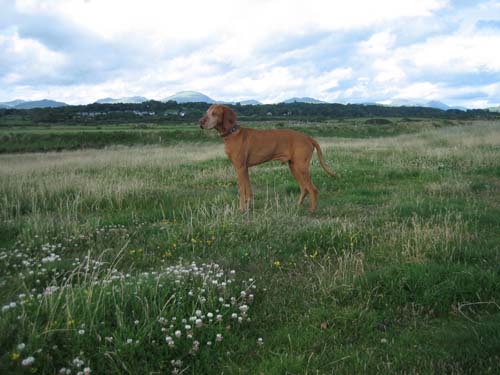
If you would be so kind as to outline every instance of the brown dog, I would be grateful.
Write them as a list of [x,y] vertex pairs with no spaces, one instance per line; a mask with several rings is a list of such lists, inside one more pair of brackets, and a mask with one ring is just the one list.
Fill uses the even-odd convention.
[[205,129],[216,129],[224,140],[225,152],[237,171],[240,196],[240,211],[246,211],[252,199],[252,194],[248,171],[249,167],[272,160],[278,160],[282,162],[288,162],[291,171],[299,184],[301,191],[298,204],[302,204],[308,192],[310,195],[310,211],[315,210],[318,191],[310,179],[309,166],[314,149],[317,150],[320,163],[324,170],[331,176],[336,175],[328,169],[324,163],[320,146],[314,139],[299,132],[288,130],[260,130],[248,128],[241,128],[236,121],[236,115],[232,109],[223,105],[212,105],[208,110],[206,115],[200,119],[200,128]]

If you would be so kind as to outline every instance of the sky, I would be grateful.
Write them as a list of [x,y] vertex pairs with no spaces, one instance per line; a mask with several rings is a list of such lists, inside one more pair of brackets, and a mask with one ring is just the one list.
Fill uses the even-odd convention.
[[352,103],[439,100],[449,105],[473,108],[482,108],[500,105],[500,0],[455,1],[449,0],[309,0],[305,1],[283,0],[163,0],[0,0],[0,102],[16,99],[35,100],[46,98],[73,104],[87,104],[101,98],[139,96],[160,100],[182,90],[199,91],[217,100],[234,101],[253,99],[266,103],[279,102],[291,97],[312,97],[329,102]]

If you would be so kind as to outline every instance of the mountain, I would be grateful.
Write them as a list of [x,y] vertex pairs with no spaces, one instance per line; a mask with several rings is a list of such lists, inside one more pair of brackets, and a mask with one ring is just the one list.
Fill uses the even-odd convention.
[[125,103],[141,103],[147,101],[148,101],[148,99],[144,97],[140,96],[132,96],[134,97],[113,98],[109,97],[97,100],[95,103],[102,104],[106,104]]
[[488,111],[493,112],[500,112],[500,106],[496,106],[498,107],[493,107],[487,108]]
[[282,102],[285,103],[293,103],[297,102],[306,103],[312,103],[316,104],[321,103],[327,103],[314,98],[308,97],[300,97],[302,98],[297,97],[293,97]]
[[177,93],[162,100],[160,100],[164,102],[171,101],[176,101],[177,103],[198,102],[203,102],[213,104],[217,102],[209,97],[201,93],[193,91],[183,91]]
[[8,102],[1,102],[0,104],[0,108],[12,108],[25,102],[25,101],[20,99],[16,99]]
[[456,109],[464,111],[468,109],[463,107],[457,106],[449,106],[446,104],[439,101],[434,100],[428,101],[423,100],[419,101],[420,100],[399,99],[395,99],[390,102],[387,106],[397,106],[418,107],[422,107],[435,108],[440,109],[445,111],[451,109]]
[[238,102],[242,105],[258,105],[262,104],[262,103],[256,100],[246,100]]
[[32,101],[23,101],[22,103],[18,104],[14,107],[12,108],[19,109],[25,109],[40,108],[57,107],[61,107],[69,105],[67,104],[62,102],[58,102],[53,100],[43,99],[44,100]]
[[451,109],[451,107],[439,101],[428,101],[425,106],[433,108],[437,108],[439,109],[446,110]]

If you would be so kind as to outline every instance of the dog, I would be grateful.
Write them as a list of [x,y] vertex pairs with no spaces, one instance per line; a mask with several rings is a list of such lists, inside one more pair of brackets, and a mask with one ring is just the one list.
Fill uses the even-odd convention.
[[237,122],[236,114],[232,109],[224,105],[215,104],[209,107],[206,114],[200,120],[200,127],[205,130],[216,129],[223,139],[225,152],[236,170],[238,180],[240,199],[239,198],[240,211],[243,212],[247,210],[253,198],[248,172],[248,168],[268,161],[278,160],[289,165],[290,170],[300,186],[300,193],[298,204],[302,204],[307,194],[310,193],[310,212],[315,211],[318,191],[311,180],[309,169],[313,151],[317,150],[320,163],[325,172],[331,176],[337,176],[325,166],[320,146],[314,139],[302,133],[290,130],[261,130],[241,127]]

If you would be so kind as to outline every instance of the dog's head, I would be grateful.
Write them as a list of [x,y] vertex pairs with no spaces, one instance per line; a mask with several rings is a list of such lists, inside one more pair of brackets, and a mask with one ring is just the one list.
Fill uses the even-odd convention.
[[230,108],[224,105],[215,104],[209,107],[207,114],[200,119],[200,127],[207,130],[216,128],[220,133],[224,133],[233,127],[236,123],[236,115],[234,111]]

